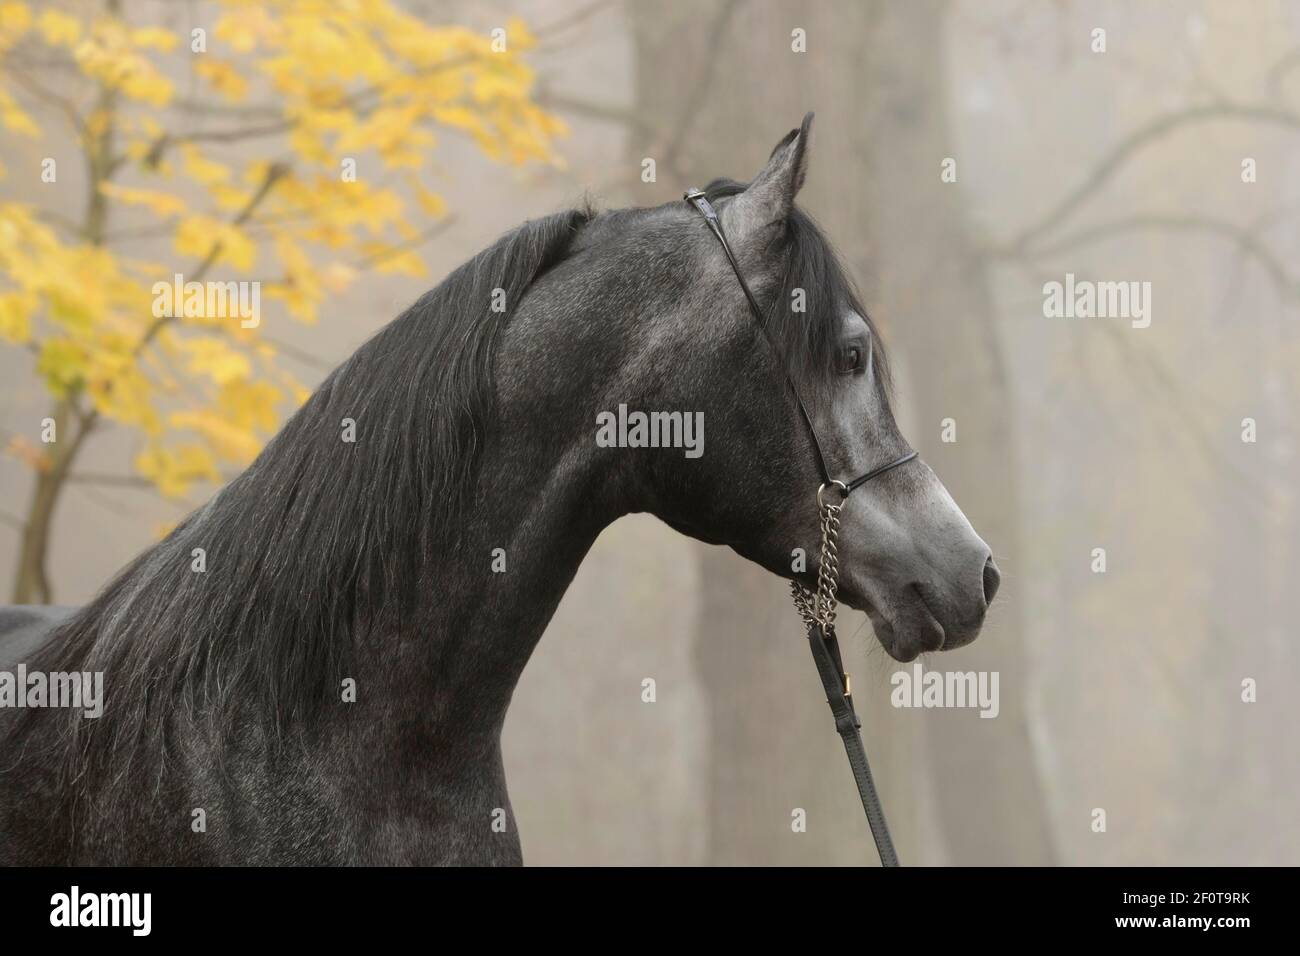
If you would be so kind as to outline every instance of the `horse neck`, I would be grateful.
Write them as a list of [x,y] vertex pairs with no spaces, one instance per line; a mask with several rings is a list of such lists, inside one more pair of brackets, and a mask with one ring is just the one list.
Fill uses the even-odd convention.
[[459,527],[447,530],[442,551],[431,556],[422,583],[418,627],[386,635],[397,645],[382,653],[379,678],[386,687],[389,706],[407,710],[424,725],[435,725],[440,736],[480,732],[499,733],[514,686],[585,555],[601,529],[621,513],[611,489],[605,486],[580,438],[562,452],[546,455],[539,445],[523,446],[508,432],[488,446],[479,465],[477,482]]

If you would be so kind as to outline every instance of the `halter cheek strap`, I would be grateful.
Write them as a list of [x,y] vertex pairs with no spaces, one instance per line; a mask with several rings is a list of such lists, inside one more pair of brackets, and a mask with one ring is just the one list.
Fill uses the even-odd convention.
[[[814,424],[798,390],[789,365],[770,332],[762,312],[727,241],[718,216],[702,190],[692,188],[683,196],[701,215],[721,244],[761,331],[781,365],[809,433],[823,481],[817,495],[821,540],[817,591],[793,581],[791,585],[795,606],[804,620],[813,657],[846,752],[883,867],[899,866],[859,732],[861,722],[853,707],[849,677],[844,670],[834,626],[838,580],[837,539],[843,502],[853,490],[917,457],[915,450],[848,481],[833,479]],[[829,488],[838,489],[840,501],[824,500],[823,493]]]
[[916,458],[918,453],[913,451],[848,481],[833,478],[816,428],[791,374],[789,365],[772,337],[762,311],[740,268],[737,260],[722,229],[719,217],[702,189],[692,188],[685,193],[684,199],[697,210],[718,240],[731,266],[755,319],[769,346],[784,368],[786,380],[808,429],[823,482],[823,487],[836,487],[844,498],[857,488],[877,477]]

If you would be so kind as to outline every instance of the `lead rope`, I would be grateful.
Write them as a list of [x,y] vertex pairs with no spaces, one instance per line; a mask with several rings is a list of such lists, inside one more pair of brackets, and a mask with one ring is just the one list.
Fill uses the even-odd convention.
[[824,500],[823,494],[827,486],[823,485],[818,492],[819,518],[821,538],[817,588],[815,592],[799,582],[790,583],[793,602],[807,629],[810,647],[827,695],[827,699],[845,748],[882,866],[897,867],[899,863],[874,783],[860,734],[861,723],[852,704],[850,678],[844,671],[834,626],[836,613],[839,570],[837,544],[843,499],[837,504]]
[[[848,676],[844,672],[834,626],[839,569],[836,548],[843,502],[853,490],[918,456],[915,450],[847,482],[832,480],[816,429],[779,347],[769,333],[763,312],[753,294],[728,243],[719,218],[703,190],[688,189],[683,198],[699,212],[720,243],[760,329],[770,347],[786,367],[786,379],[805,422],[821,473],[827,482],[819,488],[817,496],[822,540],[816,594],[797,582],[791,585],[794,604],[806,624],[814,659],[849,760],[883,866],[899,866],[874,785],[859,732],[860,722],[853,709]],[[827,488],[839,490],[840,502],[834,505],[822,499]]]

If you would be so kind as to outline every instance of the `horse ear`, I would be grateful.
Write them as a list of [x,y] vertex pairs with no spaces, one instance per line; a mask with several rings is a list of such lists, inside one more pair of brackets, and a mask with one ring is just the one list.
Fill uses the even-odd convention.
[[767,163],[746,189],[729,204],[725,211],[728,232],[739,239],[775,222],[785,221],[806,176],[813,113],[809,112],[804,118],[800,128],[792,130],[776,145]]

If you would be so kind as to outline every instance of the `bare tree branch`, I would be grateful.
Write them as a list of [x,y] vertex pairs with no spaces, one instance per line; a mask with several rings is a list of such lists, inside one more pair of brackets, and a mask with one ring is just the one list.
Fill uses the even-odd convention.
[[236,105],[209,101],[198,98],[191,97],[174,100],[172,104],[173,108],[183,112],[199,115],[258,120],[273,120],[282,118],[283,112],[279,107],[271,104],[262,104]]
[[722,7],[710,28],[710,33],[703,48],[706,52],[690,96],[686,97],[678,120],[666,146],[662,165],[680,177],[680,169],[677,164],[678,157],[687,137],[700,104],[707,100],[708,89],[712,84],[720,58],[715,55],[722,43],[729,23],[741,0],[724,0]]
[[264,334],[260,338],[267,343],[273,346],[283,354],[304,364],[315,368],[326,369],[332,368],[337,363],[329,361],[295,346],[279,338]]
[[595,0],[591,3],[534,31],[535,35],[540,38],[551,38],[556,34],[587,21],[604,10],[615,6],[617,0]]
[[1283,86],[1286,75],[1292,70],[1300,66],[1300,48],[1295,48],[1282,57],[1270,68],[1267,81],[1270,90],[1274,95],[1281,96],[1283,91]]
[[1087,178],[1037,221],[999,248],[1006,250],[1022,250],[1058,226],[1087,199],[1109,181],[1124,164],[1148,145],[1179,129],[1200,123],[1221,120],[1234,120],[1274,124],[1289,129],[1300,130],[1300,115],[1275,107],[1222,104],[1194,107],[1162,116],[1133,132],[1096,165]]
[[[1267,480],[1247,472],[1222,451],[1222,442],[1212,433],[1205,416],[1196,414],[1196,409],[1206,403],[1206,394],[1192,394],[1184,387],[1177,374],[1151,350],[1138,348],[1141,338],[1128,335],[1123,328],[1100,322],[1097,327],[1114,346],[1123,359],[1137,371],[1129,379],[1158,401],[1162,401],[1183,427],[1186,439],[1210,467],[1222,469],[1231,475],[1236,485],[1251,492],[1242,497],[1255,505],[1264,500],[1269,484]],[[1008,261],[1019,267],[1032,284],[1040,284],[1052,278],[1043,266],[1026,256],[1010,256]],[[1094,394],[1105,395],[1107,390],[1097,387]]]
[[[74,130],[81,134],[86,132],[85,122],[75,103],[67,98],[37,83],[27,71],[3,68],[12,81],[31,96],[53,107],[64,115]],[[0,61],[1,69],[4,62]]]
[[539,104],[547,108],[570,113],[588,118],[624,125],[635,130],[641,134],[652,138],[662,135],[663,131],[658,129],[633,111],[627,108],[602,104],[542,89],[537,96]]
[[85,473],[70,473],[66,479],[69,483],[102,485],[107,486],[118,486],[147,489],[152,489],[155,484],[142,476],[128,475],[117,475],[85,472]]
[[[1033,251],[1036,258],[1059,255],[1075,248],[1127,234],[1147,230],[1165,230],[1209,233],[1231,239],[1247,254],[1253,257],[1269,275],[1281,296],[1288,301],[1300,299],[1300,277],[1291,276],[1284,265],[1252,231],[1229,222],[1198,216],[1140,215],[1085,228],[1056,241],[1035,247]],[[1009,257],[1014,254],[1008,251],[1002,257]]]
[[366,269],[392,258],[401,253],[416,247],[446,232],[457,223],[458,217],[451,215],[435,223],[418,234],[403,242],[397,243],[384,250],[358,260],[353,264],[354,268]]

